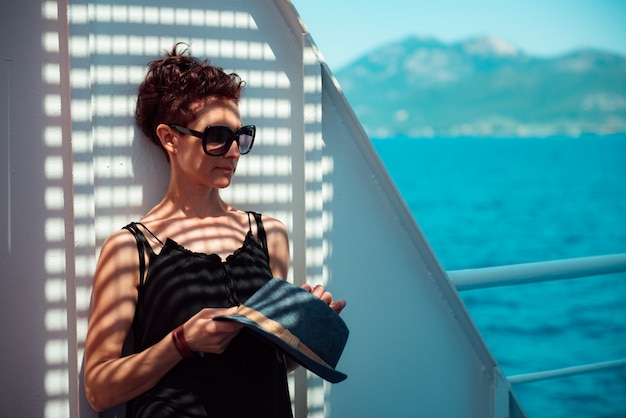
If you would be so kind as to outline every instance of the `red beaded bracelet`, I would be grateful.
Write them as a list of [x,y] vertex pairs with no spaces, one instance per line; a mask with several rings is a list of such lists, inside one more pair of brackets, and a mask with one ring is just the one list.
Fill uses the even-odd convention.
[[184,334],[183,325],[181,325],[172,331],[172,339],[177,350],[182,357],[187,358],[193,358],[193,353],[189,347],[185,339]]

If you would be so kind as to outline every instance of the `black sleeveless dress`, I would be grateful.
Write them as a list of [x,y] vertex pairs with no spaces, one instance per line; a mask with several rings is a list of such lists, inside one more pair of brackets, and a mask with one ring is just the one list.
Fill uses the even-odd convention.
[[[168,238],[158,254],[153,251],[143,231],[147,231],[158,240],[146,227],[139,223],[131,223],[125,227],[136,237],[140,262],[140,280],[136,310],[132,328],[135,352],[139,352],[153,345],[204,307],[231,307],[245,302],[255,291],[272,278],[264,230],[259,213],[248,212],[256,219],[258,239],[253,236],[251,224],[243,245],[223,262],[218,255],[191,252]],[[292,417],[284,355],[244,329],[232,341],[222,354],[197,354],[192,358],[182,360],[150,390],[127,403],[127,417],[256,417]],[[144,250],[149,258],[149,267],[145,273]]]

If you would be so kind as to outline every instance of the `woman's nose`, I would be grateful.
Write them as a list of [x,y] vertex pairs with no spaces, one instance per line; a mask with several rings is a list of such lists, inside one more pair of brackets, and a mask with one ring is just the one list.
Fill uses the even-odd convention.
[[225,155],[227,157],[235,158],[241,156],[239,146],[238,139],[235,139],[230,145],[229,149]]

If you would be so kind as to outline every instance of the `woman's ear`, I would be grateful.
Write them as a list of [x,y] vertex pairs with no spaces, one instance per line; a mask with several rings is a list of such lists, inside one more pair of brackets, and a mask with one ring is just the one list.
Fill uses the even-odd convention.
[[156,133],[163,147],[168,154],[176,153],[177,147],[177,137],[174,133],[172,128],[164,124],[159,124],[156,129]]

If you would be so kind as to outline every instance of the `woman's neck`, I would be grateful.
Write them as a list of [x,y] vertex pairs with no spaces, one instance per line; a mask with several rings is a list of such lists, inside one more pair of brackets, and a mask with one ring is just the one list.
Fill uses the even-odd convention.
[[200,190],[189,187],[185,188],[174,188],[170,187],[165,194],[161,202],[154,207],[150,212],[152,214],[160,214],[160,218],[180,217],[195,218],[217,217],[222,216],[233,210],[231,206],[222,199],[217,188],[213,188]]

